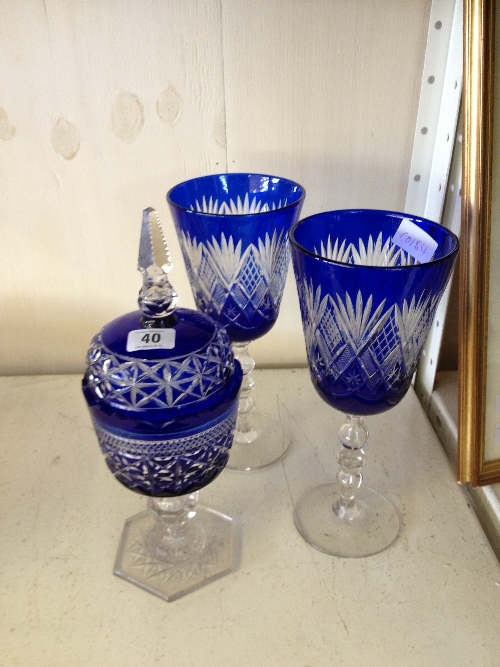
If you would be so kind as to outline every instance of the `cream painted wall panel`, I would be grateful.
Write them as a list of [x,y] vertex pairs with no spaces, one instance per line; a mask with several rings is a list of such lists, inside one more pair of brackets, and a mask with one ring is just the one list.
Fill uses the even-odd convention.
[[12,0],[0,4],[0,160],[0,226],[2,242],[0,317],[1,324],[0,373],[81,371],[90,338],[108,319],[134,308],[141,278],[135,270],[142,209],[152,204],[160,211],[177,266],[173,279],[185,306],[193,303],[165,198],[167,189],[179,181],[205,172],[226,170],[225,153],[221,19],[219,1],[93,0],[89,2]]
[[[260,170],[296,178],[308,191],[304,214],[340,206],[381,206],[403,208],[431,0],[262,1],[212,0],[87,0],[6,0],[0,7],[0,227],[2,235],[0,373],[80,372],[90,337],[109,319],[134,307],[141,276],[135,271],[141,211],[149,204],[159,209],[176,264],[172,279],[185,306],[194,305],[165,198],[167,188],[188,177],[227,170]],[[251,347],[259,364],[294,364],[306,361],[294,281],[290,274],[280,317],[273,331]]]
[[[233,0],[223,0],[224,54],[228,164],[231,171],[261,171],[289,177],[305,186],[307,193],[303,216],[335,208],[364,207],[403,210],[409,170],[431,2],[423,0],[255,0],[250,3]],[[306,361],[293,275],[290,271],[279,320],[267,337],[253,343],[251,350],[258,363],[279,365]]]

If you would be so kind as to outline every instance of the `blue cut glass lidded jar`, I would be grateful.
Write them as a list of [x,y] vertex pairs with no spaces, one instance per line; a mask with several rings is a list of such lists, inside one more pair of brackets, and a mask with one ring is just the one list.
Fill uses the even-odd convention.
[[172,266],[170,256],[156,211],[147,208],[143,214],[138,266],[143,275],[143,286],[139,294],[140,310],[125,314],[109,323],[93,338],[87,357],[87,368],[82,385],[100,447],[108,467],[118,481],[129,489],[148,497],[148,510],[128,519],[124,528],[115,564],[114,573],[169,602],[231,571],[233,566],[233,529],[230,517],[197,503],[198,491],[213,481],[226,467],[234,434],[242,375],[240,364],[234,359],[227,332],[206,314],[176,307],[177,296],[167,276]]
[[83,382],[83,389],[102,451],[109,469],[122,484],[139,493],[152,496],[174,496],[195,492],[212,481],[224,468],[228,459],[237,412],[237,401],[241,378],[240,366],[234,360],[226,332],[208,317],[195,311],[175,309],[172,326],[166,331],[176,339],[173,349],[144,348],[134,351],[126,351],[130,332],[143,332],[141,337],[153,344],[162,331],[156,328],[142,329],[142,311],[136,311],[120,317],[106,325],[93,339],[88,354],[88,366]]

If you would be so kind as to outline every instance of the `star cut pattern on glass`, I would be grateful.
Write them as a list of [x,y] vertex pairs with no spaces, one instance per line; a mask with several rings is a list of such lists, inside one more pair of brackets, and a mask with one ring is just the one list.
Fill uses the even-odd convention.
[[400,309],[398,304],[387,305],[384,299],[372,313],[372,294],[363,302],[363,295],[359,291],[354,301],[346,291],[345,302],[338,294],[321,296],[321,285],[314,289],[313,284],[302,281],[299,285],[306,348],[313,375],[320,381],[329,376],[334,382],[341,381],[349,394],[366,387],[375,394],[383,385],[389,390],[396,388],[415,371],[432,322],[440,294],[432,296],[423,294],[417,300],[414,295],[409,304],[405,299]]
[[171,539],[165,532],[161,521],[150,511],[144,512],[128,520],[125,525],[114,569],[115,574],[168,601],[176,600],[184,595],[229,573],[233,568],[233,522],[229,517],[198,505],[194,516],[190,516],[182,539]]
[[[154,586],[158,579],[163,582],[179,582],[186,583],[192,580],[202,580],[216,568],[221,556],[226,547],[224,540],[213,529],[209,534],[200,536],[199,552],[195,551],[194,556],[185,560],[173,558],[171,561],[159,559],[150,553],[144,541],[138,540],[131,544],[128,550],[130,565],[138,570],[143,580]],[[199,558],[201,552],[204,558]]]
[[88,354],[88,382],[98,396],[127,409],[166,408],[181,404],[185,405],[205,398],[224,384],[231,373],[233,358],[227,333],[223,329],[218,329],[211,343],[200,353],[193,353],[186,357],[155,361],[142,360],[112,353],[104,344],[101,335],[97,334],[92,341]]
[[196,301],[200,309],[217,317],[224,316],[231,322],[244,325],[245,321],[258,313],[262,318],[274,320],[278,312],[286,279],[290,254],[289,244],[286,235],[282,231],[278,236],[275,231],[271,239],[267,232],[264,239],[259,238],[256,244],[251,243],[242,251],[242,241],[236,242],[231,235],[227,240],[223,233],[218,241],[214,236],[205,244],[190,237],[189,233],[183,232],[179,235],[190,281],[194,291]]
[[226,465],[233,436],[237,413],[235,408],[227,417],[214,426],[193,435],[178,438],[150,440],[127,438],[113,434],[94,421],[94,425],[102,452],[109,468],[119,481],[130,489],[148,495],[179,495],[192,492],[206,485],[220,473]]

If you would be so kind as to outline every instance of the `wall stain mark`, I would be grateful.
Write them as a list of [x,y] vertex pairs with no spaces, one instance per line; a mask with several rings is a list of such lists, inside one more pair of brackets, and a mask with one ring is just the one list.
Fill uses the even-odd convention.
[[179,122],[182,114],[182,110],[183,100],[174,85],[170,84],[160,95],[157,102],[157,111],[160,118],[173,126]]
[[14,136],[16,129],[8,120],[8,116],[4,109],[0,107],[0,139],[5,141],[9,140]]
[[54,123],[51,134],[51,140],[54,150],[66,160],[70,160],[74,158],[78,152],[80,147],[80,138],[78,129],[74,124],[63,118],[59,117]]
[[144,124],[144,109],[143,105],[139,99],[134,93],[127,91],[121,91],[117,97],[113,106],[111,118],[113,130],[117,137],[128,143],[132,142],[139,134]]

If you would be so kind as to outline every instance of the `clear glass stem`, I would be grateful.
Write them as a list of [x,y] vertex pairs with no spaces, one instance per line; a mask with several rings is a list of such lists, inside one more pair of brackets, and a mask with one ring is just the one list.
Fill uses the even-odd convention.
[[251,443],[257,436],[257,432],[252,426],[251,414],[255,407],[255,402],[251,394],[255,384],[255,380],[251,377],[251,373],[255,366],[255,362],[248,351],[249,342],[245,343],[233,343],[233,350],[235,358],[238,360],[242,368],[243,376],[239,399],[238,414],[234,438],[235,441],[241,443]]
[[363,478],[361,471],[367,461],[363,447],[368,443],[368,432],[364,423],[362,417],[347,415],[347,421],[341,426],[339,433],[341,448],[337,455],[339,466],[337,477],[339,488],[339,496],[332,508],[337,517],[346,521],[351,521],[357,518],[362,511],[356,501],[356,494],[361,486]]
[[196,513],[196,508],[199,492],[190,494],[170,498],[156,497],[148,499],[148,508],[155,516],[156,522],[147,539],[148,548],[156,558],[172,561],[183,560],[188,550],[193,551],[193,537],[195,537],[194,542],[199,542],[198,548],[203,550],[203,535],[197,537],[190,535],[189,541],[186,538],[191,528],[190,524]]

